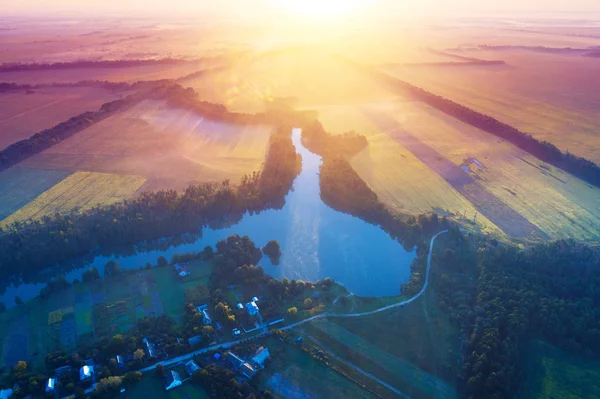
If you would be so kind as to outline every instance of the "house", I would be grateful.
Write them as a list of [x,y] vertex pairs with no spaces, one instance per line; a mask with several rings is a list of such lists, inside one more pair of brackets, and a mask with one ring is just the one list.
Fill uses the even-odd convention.
[[253,297],[252,300],[252,302],[256,302],[255,303],[259,301],[257,297]]
[[243,307],[242,303],[238,303],[237,305],[237,309],[241,310],[244,309],[244,305]]
[[125,360],[123,356],[119,355],[116,356],[117,367],[120,368],[124,368],[125,366]]
[[147,338],[145,338],[141,341],[145,344],[147,353],[149,358],[156,358],[156,353],[155,349],[154,344],[150,342]]
[[88,379],[92,377],[94,373],[94,366],[92,366],[84,365],[80,370],[80,380],[83,380],[81,381]]
[[248,363],[244,363],[241,367],[239,371],[240,371],[241,375],[245,376],[246,378],[250,379],[256,374],[256,370]]
[[212,324],[212,320],[209,315],[206,309],[202,311],[203,321],[203,325],[207,326]]
[[247,312],[250,316],[254,316],[258,314],[259,310],[258,306],[257,306],[256,302],[250,302],[246,304],[246,310]]
[[171,370],[166,374],[165,385],[165,390],[168,391],[182,385],[182,381],[180,376],[179,373],[173,370]]
[[0,399],[7,399],[11,397],[13,393],[13,390],[11,389],[8,389],[4,390],[0,390]]
[[200,370],[200,367],[192,360],[185,364],[185,369],[187,374],[191,377],[196,371]]
[[232,331],[232,335],[235,337],[239,336],[241,333],[241,332],[238,328],[234,328]]
[[217,361],[221,360],[221,356],[222,357],[220,353],[216,353],[213,355],[213,359],[216,361]]
[[260,347],[252,358],[251,360],[257,365],[262,368],[264,368],[264,364],[266,360],[270,358],[270,354],[268,349],[263,347]]
[[200,335],[195,336],[191,337],[188,340],[188,342],[190,346],[194,346],[200,344],[202,341],[202,339]]
[[232,352],[227,352],[227,361],[230,362],[233,367],[234,370],[237,370],[241,368],[244,363],[246,363],[245,360],[244,360],[237,355]]
[[54,391],[55,387],[55,381],[57,381],[53,378],[49,378],[46,384],[45,391],[45,392],[49,393]]
[[198,306],[196,309],[198,312],[202,314],[203,320],[203,325],[210,325],[212,324],[212,320],[209,315],[207,309],[208,311],[208,305],[204,304],[205,305]]

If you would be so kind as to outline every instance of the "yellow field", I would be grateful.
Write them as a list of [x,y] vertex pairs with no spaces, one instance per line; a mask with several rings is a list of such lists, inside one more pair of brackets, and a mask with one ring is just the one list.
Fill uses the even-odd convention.
[[[463,219],[465,215],[467,219],[472,220],[476,212],[475,207],[440,176],[376,126],[362,113],[359,107],[351,106],[318,108],[320,121],[328,132],[338,134],[352,130],[367,135],[369,146],[350,160],[352,166],[377,194],[383,202],[397,212],[414,215],[434,211],[442,215]],[[503,232],[484,216],[477,216],[477,227],[483,232],[503,236]]]
[[29,167],[46,169],[79,170],[116,174],[142,176],[148,181],[142,190],[174,189],[181,190],[192,184],[204,182],[218,182],[229,179],[237,183],[242,176],[260,170],[273,128],[269,126],[227,124],[208,120],[196,113],[166,106],[161,101],[144,101],[125,112],[106,119],[23,162]]
[[144,177],[100,173],[82,172],[76,172],[63,180],[2,221],[0,225],[5,226],[19,220],[32,219],[39,219],[59,213],[76,209],[82,211],[88,210],[98,205],[109,205],[132,197],[146,180]]
[[561,149],[600,163],[599,127],[597,111],[600,100],[600,82],[596,79],[598,60],[582,57],[509,51],[464,52],[462,55],[504,60],[509,65],[501,67],[451,68],[411,68],[387,67],[385,72],[495,118],[528,133],[541,140],[549,141]]
[[[352,129],[368,135],[369,146],[351,160],[353,167],[387,205],[398,211],[413,214],[434,210],[443,214],[466,215],[470,220],[478,211],[477,222],[484,231],[498,234],[498,226],[510,236],[521,238],[574,238],[582,240],[598,240],[599,234],[597,227],[600,223],[600,192],[584,182],[535,158],[514,146],[495,137],[458,121],[422,103],[407,101],[398,101],[354,107],[323,107],[319,109],[321,120],[327,130],[337,134]],[[458,168],[469,158],[475,158],[483,164],[484,168],[470,167],[473,173],[469,176]]]

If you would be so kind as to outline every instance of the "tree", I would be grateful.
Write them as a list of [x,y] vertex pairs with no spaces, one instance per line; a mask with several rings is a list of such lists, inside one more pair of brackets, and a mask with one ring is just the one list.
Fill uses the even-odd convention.
[[208,336],[208,335],[212,334],[214,330],[212,326],[207,325],[202,327],[202,332],[203,334]]
[[123,383],[128,386],[132,386],[138,383],[142,378],[142,373],[137,371],[131,371],[127,373],[126,373],[123,378]]
[[164,367],[162,364],[158,364],[155,369],[155,375],[160,378],[164,377],[165,373]]
[[121,273],[121,268],[119,263],[114,260],[111,260],[106,263],[104,271],[104,275],[107,276],[113,276],[117,275]]
[[95,281],[99,279],[100,279],[100,275],[96,267],[88,269],[83,273],[82,278],[82,280],[87,283]]
[[16,295],[14,300],[16,305],[22,305],[24,303],[22,299],[18,296],[17,297]]
[[296,307],[291,307],[287,309],[288,316],[289,315],[293,317],[297,315],[298,311]]
[[274,265],[278,265],[280,261],[281,253],[281,251],[279,243],[275,240],[272,240],[268,242],[266,246],[262,248],[262,252],[269,257]]
[[143,360],[146,355],[143,349],[137,349],[134,353],[134,358],[136,361],[140,361]]
[[16,378],[21,378],[24,376],[27,371],[28,366],[26,362],[24,361],[19,361],[13,368],[13,372]]
[[304,301],[304,307],[307,309],[311,309],[313,307],[313,303],[311,299],[312,298],[306,298]]
[[94,389],[94,394],[100,396],[105,396],[110,397],[117,394],[120,390],[123,382],[123,377],[111,376],[106,378],[102,378],[96,385]]
[[167,260],[164,256],[160,256],[157,260],[157,265],[160,267],[164,267],[169,265],[167,264],[169,264]]
[[210,246],[206,246],[203,251],[203,255],[204,255],[206,259],[211,259],[213,256],[214,255],[214,251],[212,247]]

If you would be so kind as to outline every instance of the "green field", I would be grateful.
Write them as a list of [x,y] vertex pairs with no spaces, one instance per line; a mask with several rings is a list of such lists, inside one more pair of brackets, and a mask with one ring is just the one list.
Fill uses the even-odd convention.
[[580,358],[567,354],[559,349],[541,341],[529,343],[525,357],[525,376],[517,399],[584,399],[600,397],[600,361]]
[[208,277],[212,270],[212,264],[196,260],[188,265],[191,275],[183,279],[179,278],[171,267],[157,268],[129,272],[90,283],[78,283],[61,292],[55,293],[43,300],[35,299],[4,313],[0,324],[0,348],[12,348],[1,352],[1,363],[7,366],[12,366],[19,360],[25,360],[34,365],[42,365],[45,353],[62,349],[70,351],[75,350],[78,343],[126,332],[135,326],[138,319],[148,316],[168,315],[178,322],[182,321],[185,299],[190,290],[195,291],[195,299],[208,299]]
[[145,375],[141,382],[133,388],[119,396],[124,399],[153,398],[178,399],[204,399],[208,398],[207,394],[201,387],[191,384],[191,382],[186,382],[181,386],[174,389],[168,392],[164,390],[163,382],[155,377],[151,372],[150,374]]
[[376,396],[312,357],[294,345],[282,343],[274,338],[270,338],[263,344],[271,350],[272,360],[265,369],[258,376],[259,388],[267,389],[283,398],[332,398],[341,397],[349,399],[358,398],[376,398]]
[[453,383],[459,370],[458,362],[460,345],[457,332],[450,326],[446,317],[435,305],[435,294],[430,290],[425,296],[410,306],[379,313],[374,315],[356,318],[345,318],[314,322],[304,331],[336,354],[411,396],[415,398],[456,398],[456,392]]

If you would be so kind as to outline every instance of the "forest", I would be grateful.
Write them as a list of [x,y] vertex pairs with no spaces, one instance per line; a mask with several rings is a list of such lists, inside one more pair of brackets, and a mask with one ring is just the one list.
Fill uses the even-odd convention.
[[505,246],[489,240],[464,235],[454,228],[447,238],[445,248],[441,255],[444,271],[434,271],[432,277],[440,304],[449,314],[453,322],[466,333],[463,374],[460,379],[462,393],[469,398],[513,398],[523,377],[522,362],[524,345],[530,340],[542,338],[554,345],[576,355],[596,359],[600,354],[600,255],[599,250],[570,240],[539,244],[527,249]]

